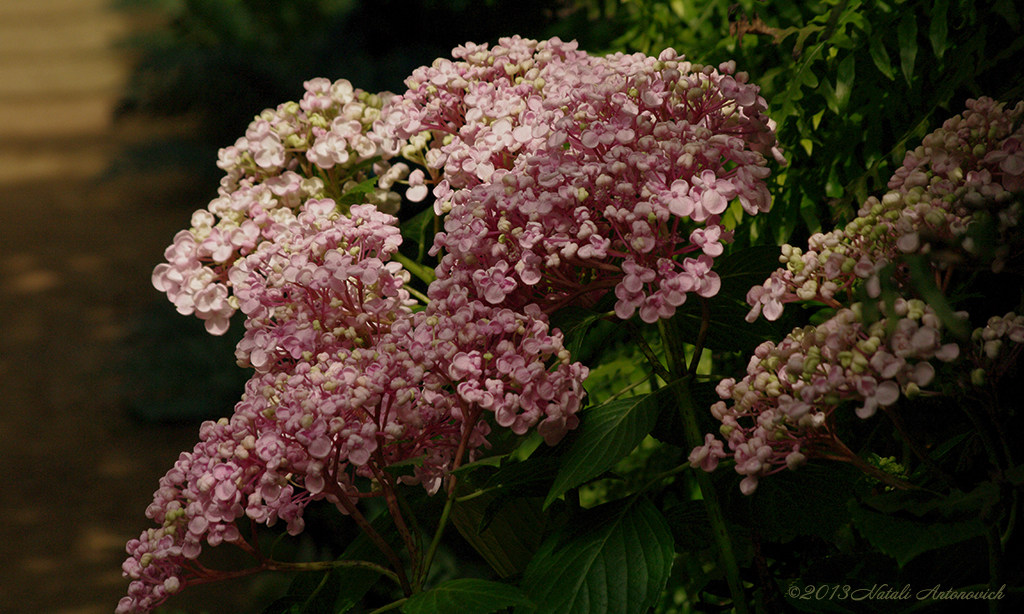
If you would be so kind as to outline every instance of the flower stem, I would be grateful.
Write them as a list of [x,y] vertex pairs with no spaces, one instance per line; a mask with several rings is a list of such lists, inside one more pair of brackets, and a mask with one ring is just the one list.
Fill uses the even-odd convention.
[[[722,507],[709,473],[696,469],[695,474],[712,528],[720,559],[737,614],[747,614],[746,595],[740,575],[738,565]],[[690,380],[685,380],[676,399],[684,422],[688,442],[695,448],[701,444],[702,439],[688,385]]]
[[[1004,583],[1005,570],[1000,528],[998,523],[992,522],[986,533],[986,539],[988,544],[989,564],[989,589],[996,592]],[[1000,614],[1004,611],[1001,599],[988,599],[989,609],[989,614]]]
[[422,560],[415,586],[416,591],[421,590],[426,578],[449,519],[452,507],[456,500],[455,493],[457,485],[457,477],[454,472],[459,468],[481,411],[478,407],[471,410],[466,410],[467,419],[464,423],[464,428],[461,440],[455,455],[452,468],[449,473],[448,482],[446,492],[447,497],[437,529],[431,542]]
[[370,570],[380,574],[400,585],[399,577],[396,573],[382,566],[368,561],[352,560],[319,561],[300,563],[268,560],[264,564],[263,568],[270,571],[294,571],[298,572],[321,571],[345,567]]
[[[746,596],[732,542],[726,523],[725,516],[709,473],[699,470],[694,472],[701,492],[706,512],[710,521],[720,560],[737,614],[748,614]],[[690,447],[699,447],[703,439],[697,419],[689,385],[693,378],[692,370],[685,365],[681,336],[676,325],[670,320],[660,320],[658,324],[663,340],[669,370],[674,377],[677,392],[675,396],[680,416],[683,422],[687,442]],[[695,367],[699,360],[711,312],[705,303],[700,334],[697,341],[700,345],[695,348],[691,363]]]
[[407,600],[407,598],[402,598],[390,604],[380,607],[368,613],[371,614],[379,614],[396,609],[402,606]]
[[372,526],[359,510],[349,499],[343,490],[337,489],[336,495],[340,504],[361,529],[385,556],[395,570],[397,580],[406,595],[412,594],[412,588],[408,581],[402,561],[387,542]]

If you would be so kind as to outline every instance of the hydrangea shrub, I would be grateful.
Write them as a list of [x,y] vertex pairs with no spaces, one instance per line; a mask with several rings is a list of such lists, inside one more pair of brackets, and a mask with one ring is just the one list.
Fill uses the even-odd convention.
[[[738,475],[738,490],[756,500],[773,474],[838,460],[862,471],[858,488],[923,489],[926,478],[900,472],[849,445],[847,413],[864,422],[888,413],[901,430],[900,409],[930,398],[962,396],[987,385],[989,408],[1000,404],[999,380],[1015,369],[1024,330],[1019,310],[981,315],[956,310],[948,298],[966,279],[964,263],[1016,279],[1020,243],[1013,240],[1024,176],[1023,109],[979,98],[908,154],[881,199],[870,197],[846,228],[811,235],[806,250],[784,244],[777,272],[758,262],[747,267],[771,275],[745,293],[749,321],[781,319],[786,304],[802,303],[809,318],[782,339],[765,340],[748,359],[746,374],[718,378],[719,401],[700,406],[702,387],[729,365],[727,346],[705,355],[712,308],[745,296],[723,296],[722,259],[749,264],[749,248],[733,244],[736,225],[771,208],[771,168],[786,163],[758,87],[730,61],[715,67],[692,63],[676,53],[589,56],[571,42],[511,37],[493,46],[467,44],[409,76],[402,94],[362,92],[346,81],[306,81],[304,98],[261,113],[238,142],[220,151],[220,194],[179,233],[152,281],[186,315],[198,316],[212,334],[223,334],[238,311],[246,328],[235,358],[255,371],[231,416],[202,424],[199,443],[168,471],[145,514],[157,524],[130,542],[123,571],[131,583],[116,612],[149,612],[189,585],[261,571],[372,571],[388,582],[392,602],[374,611],[491,612],[507,606],[543,612],[667,612],[699,598],[699,573],[680,592],[664,591],[681,560],[707,560],[729,587],[721,602],[744,613],[753,597],[743,578],[756,562],[741,558],[735,509],[722,505],[707,472],[728,463]],[[280,525],[291,536],[304,534],[307,508],[316,501],[351,519],[380,555],[366,558],[284,562],[265,549],[258,527]],[[494,579],[457,579],[437,584],[429,572],[447,525],[454,523],[495,571]],[[216,571],[199,562],[204,548],[233,543],[257,561],[246,571]],[[1004,485],[1019,476],[997,415],[986,449]],[[412,490],[443,500],[441,515],[412,509]],[[416,258],[406,240],[412,224],[435,230]],[[711,542],[679,532],[682,517],[708,528]],[[644,357],[634,382],[618,366],[623,355]],[[368,500],[381,502],[392,534],[367,512]],[[647,479],[606,487],[607,472]],[[420,208],[404,229],[398,222],[399,207]],[[696,317],[699,334],[686,336],[681,321]],[[701,432],[713,421],[721,438]],[[972,335],[967,322],[986,318]]]

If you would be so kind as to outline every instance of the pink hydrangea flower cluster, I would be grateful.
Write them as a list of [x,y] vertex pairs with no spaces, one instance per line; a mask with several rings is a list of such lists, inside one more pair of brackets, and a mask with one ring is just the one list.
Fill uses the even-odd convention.
[[[720,218],[734,199],[749,215],[769,210],[767,157],[783,161],[757,89],[730,62],[717,69],[689,64],[668,49],[657,59],[635,54],[592,58],[558,39],[538,42],[515,37],[492,48],[470,44],[414,73],[403,96],[367,95],[344,81],[310,80],[303,100],[263,112],[234,146],[222,149],[219,165],[226,173],[217,199],[193,216],[191,229],[178,234],[152,280],[186,314],[198,314],[212,334],[222,334],[235,310],[246,314],[245,334],[235,352],[240,364],[257,370],[232,417],[202,425],[199,444],[165,476],[146,514],[160,525],[129,543],[124,573],[133,581],[117,612],[145,612],[188,584],[218,576],[197,562],[203,544],[234,543],[253,552],[235,524],[243,517],[267,526],[283,520],[292,535],[303,531],[303,508],[321,498],[352,514],[357,499],[381,494],[359,490],[368,480],[386,489],[415,482],[434,494],[454,467],[478,453],[495,426],[522,435],[535,428],[551,446],[577,425],[587,368],[572,361],[559,331],[550,329],[547,312],[571,300],[589,302],[614,289],[617,315],[651,321],[670,316],[690,292],[711,297],[720,286],[711,264],[731,238]],[[393,185],[407,183],[406,198],[421,201],[433,185],[437,213],[446,216],[433,253],[444,252],[422,309],[409,297],[407,272],[393,259],[401,243]],[[399,462],[413,468],[400,478],[386,470]],[[399,154],[422,169],[388,161]],[[351,194],[363,194],[364,204],[351,204]]]
[[[860,303],[844,308],[839,298],[864,283],[870,297],[880,296],[879,272],[907,253],[928,253],[931,243],[960,244],[973,217],[976,206],[986,199],[1008,203],[1012,191],[1024,188],[1024,126],[1018,125],[1024,102],[1011,108],[985,98],[968,102],[968,111],[947,121],[910,153],[889,183],[890,191],[880,200],[870,197],[847,228],[812,236],[807,251],[785,244],[780,261],[787,265],[747,294],[750,322],[762,313],[770,320],[778,319],[786,302],[820,301],[839,310],[821,325],[794,330],[781,344],[762,343],[749,363],[746,376],[739,382],[727,378],[717,386],[722,400],[711,408],[729,449],[712,434],[690,454],[690,465],[712,471],[722,458],[734,457],[745,495],[755,491],[759,478],[786,468],[795,469],[812,457],[854,459],[835,433],[832,416],[843,402],[857,403],[856,415],[865,419],[905,397],[915,397],[935,376],[934,360],[950,362],[962,353],[957,343],[943,343],[942,324],[931,308],[918,299],[896,298],[890,316],[872,324],[862,320]],[[986,357],[998,352],[1002,336],[1017,328],[1009,315],[975,334]],[[909,287],[905,271],[897,269],[895,284],[898,289]]]
[[730,451],[712,434],[706,435],[705,444],[690,452],[690,465],[711,472],[722,458],[734,457],[736,472],[744,476],[739,487],[745,495],[754,492],[760,478],[787,468],[795,469],[812,457],[847,458],[850,453],[835,434],[833,415],[842,403],[855,402],[857,416],[868,419],[879,409],[894,404],[901,396],[914,397],[930,384],[936,372],[931,359],[949,362],[959,357],[959,345],[942,342],[943,326],[934,311],[921,301],[898,298],[894,307],[898,319],[889,333],[889,320],[883,319],[868,325],[862,320],[860,303],[844,308],[821,325],[795,329],[781,343],[765,342],[756,349],[743,380],[725,379],[715,388],[722,399],[710,409],[715,418],[722,422],[720,432]]
[[407,82],[410,90],[389,105],[379,132],[409,142],[402,155],[421,160],[435,180],[436,213],[446,214],[444,231],[436,236],[433,253],[445,253],[436,275],[446,283],[471,289],[489,303],[515,307],[538,302],[548,311],[570,302],[592,303],[603,294],[614,289],[617,315],[626,320],[638,312],[646,323],[671,316],[690,292],[712,297],[721,285],[710,265],[731,237],[720,221],[730,202],[736,198],[749,215],[769,210],[767,155],[784,162],[758,90],[731,62],[715,68],[690,64],[668,49],[657,59],[639,54],[590,57],[558,39],[537,42],[514,37],[493,48],[471,45],[454,50],[456,61],[440,60],[416,72]]
[[416,312],[410,306],[409,294],[402,288],[409,274],[390,258],[402,241],[394,218],[370,204],[352,206],[346,217],[329,198],[303,202],[295,218],[279,224],[275,242],[266,242],[236,263],[229,276],[241,309],[247,316],[246,333],[237,350],[240,362],[257,368],[231,418],[202,425],[199,444],[163,478],[147,515],[161,525],[129,543],[124,573],[133,581],[117,612],[146,612],[185,585],[216,575],[196,562],[204,543],[232,542],[246,547],[235,523],[243,517],[269,526],[283,519],[292,535],[303,531],[302,511],[314,499],[333,501],[344,514],[359,498],[375,494],[358,490],[358,477],[384,483],[394,479],[385,469],[396,463],[414,461],[413,474],[401,477],[401,483],[419,483],[433,494],[463,453],[470,459],[487,441],[492,422],[522,435],[534,426],[552,445],[576,425],[587,368],[570,360],[559,332],[549,330],[546,316],[533,306],[518,312],[473,300],[467,292],[454,292]]
[[963,236],[975,213],[975,207],[988,198],[996,202],[1010,201],[1011,193],[1024,190],[1024,126],[1018,120],[1024,113],[1024,101],[1010,108],[989,98],[967,101],[967,111],[946,121],[942,127],[924,138],[922,145],[907,153],[903,165],[896,170],[888,185],[890,191],[880,200],[870,197],[858,212],[858,217],[842,229],[812,235],[805,250],[789,245],[783,245],[780,260],[785,265],[761,285],[751,289],[746,298],[752,308],[747,318],[751,322],[761,313],[769,320],[777,320],[787,302],[817,300],[837,307],[839,303],[835,296],[865,282],[870,296],[877,297],[880,290],[878,272],[906,253],[927,253],[933,243],[958,245],[970,239]]
[[396,211],[402,197],[391,189],[410,174],[407,164],[386,162],[379,137],[371,130],[390,94],[377,95],[357,90],[346,80],[314,79],[305,83],[306,93],[300,102],[289,102],[264,111],[249,126],[244,137],[220,152],[218,166],[225,171],[216,199],[193,215],[190,229],[179,232],[164,254],[168,262],[157,266],[151,278],[156,289],[166,293],[181,314],[199,316],[212,334],[223,334],[239,305],[228,282],[235,262],[266,242],[274,242],[278,229],[289,224],[301,204],[311,199],[338,198],[371,178],[371,169],[376,176],[376,182],[363,198],[386,212]]

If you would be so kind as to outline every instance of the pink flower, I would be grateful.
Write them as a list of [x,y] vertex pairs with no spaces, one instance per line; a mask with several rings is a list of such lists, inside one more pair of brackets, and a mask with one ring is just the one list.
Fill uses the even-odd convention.
[[688,458],[691,467],[699,467],[705,471],[713,471],[717,466],[720,459],[729,456],[724,452],[723,443],[710,434],[705,435],[705,442],[703,446],[694,449],[690,454]]

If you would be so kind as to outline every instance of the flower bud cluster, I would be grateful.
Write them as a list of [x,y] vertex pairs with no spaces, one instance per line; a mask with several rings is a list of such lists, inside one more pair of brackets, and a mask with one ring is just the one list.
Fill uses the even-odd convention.
[[724,379],[716,389],[721,398],[710,410],[721,423],[720,433],[729,449],[709,433],[703,446],[694,449],[689,457],[691,466],[713,471],[721,458],[734,457],[736,471],[744,477],[740,486],[745,495],[755,491],[759,478],[787,468],[795,469],[812,457],[841,457],[846,451],[835,437],[833,413],[843,404],[855,403],[858,417],[867,418],[904,397],[914,397],[930,384],[935,374],[933,359],[948,363],[960,355],[956,343],[942,343],[943,326],[933,309],[920,300],[895,299],[895,322],[884,319],[869,324],[864,321],[860,303],[842,309],[822,324],[793,330],[781,343],[765,342],[756,349],[743,380]]
[[989,381],[997,380],[1010,365],[1014,364],[1024,345],[1024,316],[1011,312],[1001,316],[993,316],[987,321],[986,326],[974,330],[971,337],[973,356],[977,366],[971,373],[971,380],[974,385],[982,385]]
[[234,145],[220,150],[218,166],[225,171],[216,199],[193,215],[190,229],[179,232],[165,254],[167,262],[156,267],[151,280],[157,289],[166,293],[182,315],[194,314],[205,322],[208,332],[223,335],[239,305],[228,280],[235,262],[266,242],[274,243],[278,230],[292,221],[301,204],[311,199],[338,198],[370,179],[369,169],[376,174],[376,183],[363,197],[386,213],[396,211],[402,197],[391,188],[409,175],[409,166],[403,163],[392,164],[382,159],[381,139],[371,130],[390,94],[375,95],[356,89],[346,80],[314,79],[305,83],[306,93],[300,102],[290,102],[262,112]]
[[409,90],[390,105],[378,131],[410,142],[404,155],[418,155],[437,179],[435,212],[446,215],[444,232],[436,236],[433,253],[445,253],[436,275],[456,286],[470,287],[489,303],[519,306],[537,302],[549,310],[572,301],[592,302],[611,289],[616,293],[616,313],[625,320],[638,312],[646,323],[671,316],[690,292],[712,297],[721,285],[710,265],[731,237],[720,221],[730,202],[736,199],[749,215],[769,210],[767,155],[784,162],[758,90],[730,61],[715,69],[686,62],[669,48],[657,58],[636,54],[594,58],[557,39],[539,42],[517,38],[503,39],[497,47],[469,46],[454,50],[457,61],[439,60],[408,79]]
[[881,281],[878,273],[905,254],[928,253],[933,244],[960,245],[978,207],[983,201],[1009,202],[1012,192],[1024,190],[1024,127],[1018,120],[1024,113],[1024,101],[1011,108],[987,98],[967,101],[967,111],[946,121],[941,128],[923,138],[922,145],[907,153],[902,166],[896,170],[882,199],[868,198],[847,227],[811,236],[807,250],[784,244],[779,262],[785,264],[762,285],[752,288],[746,298],[752,309],[746,318],[752,322],[761,312],[769,321],[780,317],[785,302],[815,300],[837,306],[836,294],[865,282],[869,297],[879,297]]

